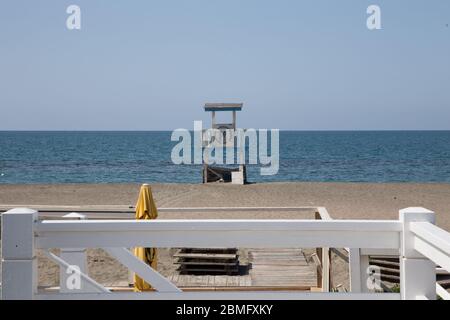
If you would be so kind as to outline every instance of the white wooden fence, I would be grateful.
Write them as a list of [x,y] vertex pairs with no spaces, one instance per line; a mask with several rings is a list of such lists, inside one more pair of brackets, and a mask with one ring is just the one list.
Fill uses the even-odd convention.
[[[434,213],[424,208],[408,208],[400,211],[399,220],[308,220],[149,220],[145,221],[123,220],[38,220],[38,211],[18,207],[2,214],[2,299],[9,299],[436,299],[436,264],[450,272],[450,234],[434,225]],[[139,260],[127,248],[137,246],[167,248],[242,247],[279,248],[288,247],[311,248],[350,248],[352,292],[346,293],[281,291],[183,292],[161,275]],[[71,249],[76,248],[103,248],[120,262],[135,272],[155,288],[155,292],[113,292],[96,282],[81,270],[80,275],[84,286],[82,290],[62,290],[52,293],[39,291],[37,285],[37,272],[36,249],[44,250],[49,258],[65,268],[70,268],[71,263],[49,252],[51,248]],[[365,256],[374,252],[392,252],[400,254],[401,293],[372,293],[365,289],[369,276],[366,271],[367,263]],[[228,211],[242,211],[243,208],[224,208]]]

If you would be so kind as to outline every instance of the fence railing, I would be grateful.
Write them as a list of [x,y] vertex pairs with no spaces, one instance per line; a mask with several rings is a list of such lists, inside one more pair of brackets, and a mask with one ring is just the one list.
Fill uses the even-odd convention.
[[[144,220],[39,220],[37,211],[18,207],[2,214],[2,299],[9,299],[401,299],[436,299],[436,264],[450,272],[450,234],[434,225],[434,213],[424,208],[408,208],[400,211],[399,220]],[[374,293],[362,290],[346,293],[280,291],[196,292],[184,292],[154,270],[135,257],[127,248],[139,246],[162,248],[246,247],[259,248],[346,248],[371,251],[378,250],[400,253],[400,266],[401,282],[400,293]],[[94,281],[82,270],[78,271],[85,286],[83,290],[61,291],[50,293],[39,291],[37,285],[37,267],[36,250],[44,250],[50,258],[63,267],[70,267],[70,263],[48,251],[53,248],[67,249],[80,248],[102,248],[153,286],[157,290],[152,292],[112,292]],[[358,272],[360,288],[372,281],[364,263],[360,263]]]

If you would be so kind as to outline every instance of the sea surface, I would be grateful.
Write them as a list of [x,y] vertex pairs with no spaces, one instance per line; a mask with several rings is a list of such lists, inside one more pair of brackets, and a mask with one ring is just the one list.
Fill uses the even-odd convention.
[[[171,132],[20,132],[10,132],[2,131],[0,135],[0,184],[37,183],[107,183],[142,182],[201,183],[201,165],[174,165],[171,159],[171,150],[178,143],[170,141]],[[450,131],[325,131],[321,132],[293,131],[281,131],[280,136],[280,163],[277,175],[261,176],[259,164],[248,166],[248,178],[250,182],[287,181],[356,182],[439,182],[450,183]]]

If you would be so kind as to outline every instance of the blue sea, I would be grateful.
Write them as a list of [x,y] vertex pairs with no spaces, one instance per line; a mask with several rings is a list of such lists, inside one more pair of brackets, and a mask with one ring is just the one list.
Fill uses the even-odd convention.
[[[201,183],[201,165],[174,165],[171,160],[171,149],[177,142],[170,141],[171,132],[0,132],[0,184],[31,183],[105,183],[146,182]],[[248,179],[252,182],[287,181],[358,182],[441,182],[450,183],[450,131],[329,131],[317,132],[295,131],[280,131],[280,166],[277,175],[267,176],[260,176],[260,166],[254,165],[248,167]]]

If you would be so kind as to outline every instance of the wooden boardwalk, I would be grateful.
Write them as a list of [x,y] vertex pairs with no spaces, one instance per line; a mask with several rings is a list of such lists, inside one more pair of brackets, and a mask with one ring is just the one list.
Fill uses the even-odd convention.
[[252,265],[250,272],[252,286],[257,287],[282,287],[286,288],[293,287],[301,288],[302,287],[317,287],[317,269],[315,265],[307,262],[304,254],[301,249],[249,249],[249,260]]
[[216,275],[190,275],[172,274],[168,279],[180,288],[213,288],[218,290],[230,288],[249,289],[272,289],[308,290],[312,287],[317,287],[317,269],[314,263],[308,263],[302,249],[259,249],[253,248],[248,250],[248,259],[251,266],[248,274],[238,276]]

